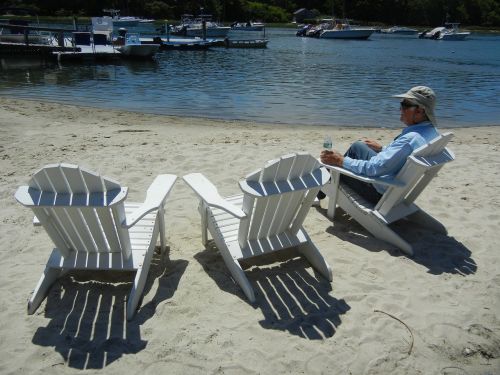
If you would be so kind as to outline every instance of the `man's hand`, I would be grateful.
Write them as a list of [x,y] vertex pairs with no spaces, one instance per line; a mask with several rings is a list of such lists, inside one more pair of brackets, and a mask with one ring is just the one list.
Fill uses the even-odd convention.
[[335,151],[329,151],[325,150],[321,152],[320,158],[322,162],[322,163],[326,164],[331,165],[342,167],[344,158],[343,155]]
[[381,151],[383,147],[381,144],[376,141],[372,139],[367,139],[363,141],[365,142],[365,144],[377,153]]

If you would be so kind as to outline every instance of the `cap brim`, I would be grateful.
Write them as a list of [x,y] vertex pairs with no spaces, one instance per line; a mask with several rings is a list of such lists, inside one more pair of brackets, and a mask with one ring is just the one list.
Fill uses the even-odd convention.
[[405,94],[392,95],[392,97],[397,98],[403,98],[414,99],[414,97],[405,93]]

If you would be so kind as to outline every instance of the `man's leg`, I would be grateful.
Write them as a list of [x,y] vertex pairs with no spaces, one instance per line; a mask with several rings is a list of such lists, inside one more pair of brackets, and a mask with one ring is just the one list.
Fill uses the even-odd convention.
[[349,148],[344,155],[354,159],[365,160],[370,160],[372,157],[377,155],[377,152],[376,152],[368,146],[365,142],[361,141],[355,141]]
[[[343,175],[341,175],[340,180],[343,183],[347,185],[359,194],[364,198],[373,204],[377,203],[381,196],[373,186],[372,184],[361,181],[354,178]],[[349,157],[353,159],[364,160],[368,160],[377,154],[374,150],[369,147],[366,143],[361,141],[356,141],[358,142],[353,143],[344,155]]]

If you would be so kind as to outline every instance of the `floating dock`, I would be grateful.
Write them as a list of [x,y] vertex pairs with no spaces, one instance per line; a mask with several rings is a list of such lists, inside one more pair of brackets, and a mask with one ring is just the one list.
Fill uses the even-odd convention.
[[109,61],[116,60],[124,58],[124,55],[111,45],[95,45],[90,46],[78,46],[78,51],[54,51],[52,55],[56,56],[58,61],[74,61],[87,60]]
[[140,40],[142,44],[160,44],[160,50],[204,50],[210,47],[215,45],[218,41],[214,39],[206,39],[206,40],[198,38],[163,38],[156,36],[158,37],[154,37],[146,38],[141,37]]

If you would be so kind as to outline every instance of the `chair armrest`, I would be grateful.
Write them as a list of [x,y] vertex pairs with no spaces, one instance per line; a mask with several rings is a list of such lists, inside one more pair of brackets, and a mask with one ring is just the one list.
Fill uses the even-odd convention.
[[201,173],[191,173],[183,177],[184,181],[188,184],[201,200],[209,206],[218,208],[236,217],[241,219],[246,217],[246,214],[241,209],[222,198],[219,194],[215,186]]
[[139,220],[149,213],[160,208],[164,203],[177,178],[175,175],[164,174],[162,175],[158,175],[148,189],[144,203],[135,210],[134,212],[127,216],[125,221],[121,225],[125,228],[129,228],[136,224]]
[[335,172],[369,183],[373,183],[388,186],[402,187],[406,185],[402,182],[395,179],[383,178],[375,178],[359,175],[343,168],[342,167],[334,166],[326,164],[320,162],[320,164],[331,172]]

